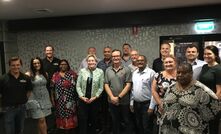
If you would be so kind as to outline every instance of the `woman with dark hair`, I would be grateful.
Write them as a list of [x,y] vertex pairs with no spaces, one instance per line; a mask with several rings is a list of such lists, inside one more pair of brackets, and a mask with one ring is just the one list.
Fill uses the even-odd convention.
[[67,60],[63,59],[59,61],[59,72],[54,73],[53,77],[52,78],[52,86],[54,87],[52,93],[52,102],[55,107],[56,111],[56,122],[57,128],[58,128],[65,133],[71,133],[71,129],[75,128],[77,125],[76,105],[76,91],[75,87],[76,83],[77,75],[75,72],[70,69],[70,66]]
[[[215,118],[215,116],[221,109],[221,104],[218,100],[218,98],[213,91],[206,86],[200,82],[193,79],[193,73],[192,66],[187,63],[183,63],[178,66],[177,71],[176,83],[169,86],[162,100],[162,120],[160,123],[161,129],[159,134],[209,134],[213,133],[209,129],[209,121]],[[220,134],[219,132],[214,134]]]
[[47,88],[48,83],[48,78],[46,73],[43,68],[42,60],[38,57],[31,59],[30,67],[30,71],[26,73],[27,75],[31,77],[31,79],[33,87],[33,91],[26,105],[27,109],[27,112],[30,117],[34,119],[38,119],[38,134],[47,134],[47,126],[46,122],[45,117],[51,114],[51,103],[49,95]]
[[[203,66],[199,77],[199,81],[206,85],[207,86],[216,94],[220,101],[221,99],[221,68],[219,55],[219,51],[217,47],[212,45],[210,46],[205,47],[204,52],[204,59],[207,63],[207,64]],[[220,117],[220,113],[215,119],[210,122],[210,134],[218,134],[219,124]]]

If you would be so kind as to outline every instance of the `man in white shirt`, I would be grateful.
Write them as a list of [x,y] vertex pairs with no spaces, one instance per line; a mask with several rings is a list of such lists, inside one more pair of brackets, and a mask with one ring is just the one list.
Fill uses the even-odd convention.
[[136,124],[138,128],[138,134],[151,134],[152,132],[153,123],[152,118],[152,113],[147,109],[154,109],[155,106],[154,103],[151,103],[152,94],[151,93],[151,87],[152,81],[154,78],[155,71],[154,71],[145,65],[147,65],[147,60],[145,56],[143,55],[139,55],[137,62],[138,69],[133,72],[132,78],[133,86],[131,96],[131,101],[130,106],[131,104],[131,109],[134,111],[136,120]]
[[198,59],[199,51],[199,49],[197,45],[193,44],[192,44],[188,46],[187,46],[185,54],[187,62],[186,60],[186,62],[192,65],[193,73],[193,79],[198,80],[199,75],[201,71],[203,65],[207,63],[206,62]]

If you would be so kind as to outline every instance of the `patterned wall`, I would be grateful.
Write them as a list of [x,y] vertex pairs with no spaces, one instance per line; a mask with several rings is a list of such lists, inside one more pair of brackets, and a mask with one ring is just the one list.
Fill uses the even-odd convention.
[[[76,30],[68,31],[38,31],[21,32],[17,33],[17,41],[19,53],[20,56],[23,60],[24,66],[23,64],[24,71],[28,71],[29,67],[30,58],[36,56],[45,57],[43,52],[44,48],[44,43],[47,42],[51,43],[55,46],[56,57],[63,58],[67,59],[69,61],[72,68],[77,69],[82,59],[86,56],[87,52],[87,48],[94,45],[97,49],[97,56],[102,59],[102,51],[104,46],[110,46],[113,48],[121,49],[123,43],[127,42],[127,43],[131,44],[133,48],[138,50],[142,54],[146,55],[148,59],[150,67],[154,59],[159,56],[159,37],[162,36],[177,35],[181,35],[196,34],[193,29],[193,24],[183,24],[181,25],[163,25],[157,26],[139,27],[137,35],[133,35],[132,28],[122,28],[106,29],[86,30],[74,31]],[[216,33],[221,32],[220,27],[216,27],[216,30],[212,33]],[[220,25],[220,22],[216,24]]]

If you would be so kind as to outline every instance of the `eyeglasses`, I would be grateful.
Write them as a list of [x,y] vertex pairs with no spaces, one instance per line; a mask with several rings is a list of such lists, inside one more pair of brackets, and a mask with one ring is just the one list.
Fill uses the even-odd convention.
[[114,57],[120,57],[120,55],[114,55],[116,56],[111,56]]

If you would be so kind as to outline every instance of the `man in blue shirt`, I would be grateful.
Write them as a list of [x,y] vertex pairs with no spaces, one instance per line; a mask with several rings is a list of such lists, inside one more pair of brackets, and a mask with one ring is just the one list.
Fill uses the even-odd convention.
[[136,120],[136,124],[138,128],[138,134],[151,134],[152,132],[153,123],[151,110],[148,111],[149,107],[151,108],[149,109],[154,109],[155,104],[151,103],[152,94],[151,91],[151,85],[154,78],[155,71],[154,71],[145,65],[147,65],[147,60],[145,56],[144,55],[140,55],[137,60],[137,63],[138,69],[133,72],[132,78],[133,86],[131,96],[131,108],[133,112],[134,110]]

